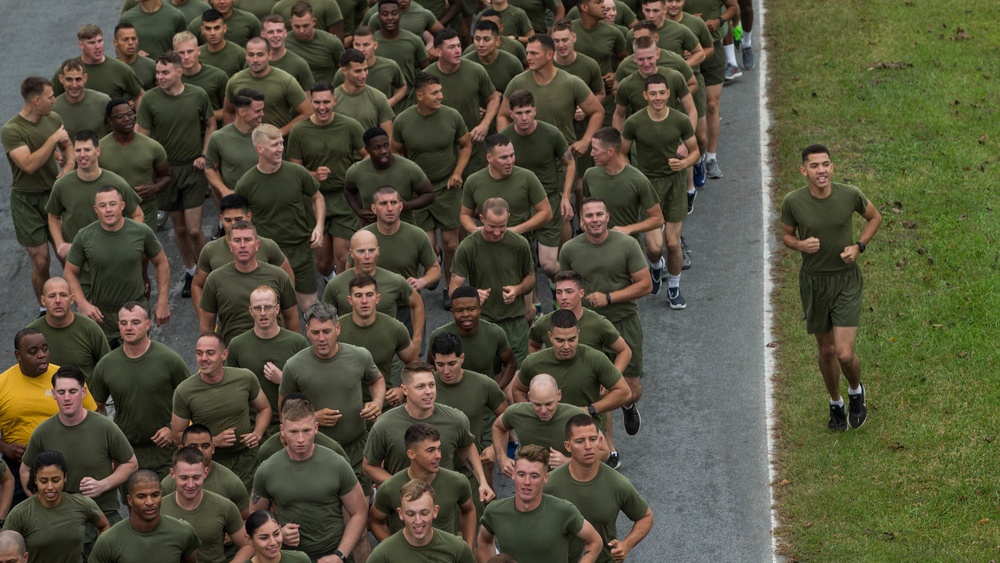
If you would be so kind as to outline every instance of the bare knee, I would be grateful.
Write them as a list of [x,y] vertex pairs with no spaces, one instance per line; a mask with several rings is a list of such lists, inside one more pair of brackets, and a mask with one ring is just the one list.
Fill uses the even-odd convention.
[[857,360],[857,357],[853,348],[845,347],[840,349],[836,350],[835,355],[838,362],[843,365],[851,364]]

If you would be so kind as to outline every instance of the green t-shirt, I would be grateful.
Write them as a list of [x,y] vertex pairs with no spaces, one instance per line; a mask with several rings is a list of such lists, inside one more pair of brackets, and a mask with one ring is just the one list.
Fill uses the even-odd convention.
[[171,163],[179,164],[191,162],[199,157],[203,151],[204,138],[202,131],[209,119],[213,119],[213,110],[207,93],[197,86],[187,85],[180,94],[173,96],[166,94],[161,88],[156,88],[146,93],[139,108],[137,123],[150,132],[150,136],[157,140],[164,148]]
[[514,166],[510,175],[499,180],[492,176],[489,168],[485,168],[470,175],[464,185],[462,192],[462,207],[473,210],[475,216],[478,216],[483,204],[489,199],[498,197],[503,199],[508,203],[510,211],[508,227],[517,226],[529,220],[535,213],[534,206],[548,198],[539,179],[530,171],[519,166]]
[[[241,368],[225,367],[222,381],[213,384],[207,383],[196,373],[178,385],[174,393],[172,412],[181,418],[208,426],[214,437],[229,428],[234,428],[237,438],[252,431],[249,415],[250,404],[260,393],[260,385],[253,372]],[[248,447],[238,440],[233,446],[216,448],[216,455],[221,455],[242,452]]]
[[484,319],[480,319],[479,329],[474,335],[464,335],[460,333],[454,321],[437,328],[431,334],[428,343],[432,343],[441,334],[450,332],[458,336],[462,342],[465,358],[463,369],[486,374],[492,376],[499,374],[501,366],[500,357],[507,351],[511,350],[506,334],[500,327]]
[[360,415],[363,405],[363,386],[370,386],[378,379],[379,373],[370,353],[366,349],[348,344],[338,343],[338,350],[332,358],[324,359],[317,357],[311,348],[303,350],[295,355],[286,362],[279,391],[282,397],[298,392],[305,394],[316,410],[328,408],[341,411],[342,417],[335,426],[320,426],[320,431],[344,446],[349,446],[363,437],[366,429],[365,421]]
[[220,173],[224,184],[230,189],[234,189],[238,182],[246,172],[257,165],[259,160],[255,147],[252,141],[252,130],[245,134],[239,131],[233,122],[213,132],[210,137],[206,153],[207,160],[213,164]]
[[[398,63],[391,59],[381,56],[375,56],[375,62],[369,65],[366,85],[374,88],[390,99],[397,89],[407,84],[405,77]],[[342,69],[337,69],[332,84],[337,88],[345,82]]]
[[535,267],[530,245],[524,237],[508,229],[499,242],[487,242],[480,231],[467,236],[459,245],[452,266],[452,273],[467,279],[469,285],[478,289],[492,289],[491,294],[482,305],[482,316],[486,319],[494,322],[523,317],[525,312],[525,301],[519,297],[509,304],[504,303],[502,292],[504,286],[517,285],[528,275],[534,272]]
[[398,387],[401,382],[393,378],[392,362],[398,353],[410,346],[411,340],[406,327],[398,320],[385,314],[376,312],[376,321],[369,326],[361,327],[352,320],[352,313],[343,314],[339,319],[341,330],[338,340],[344,343],[351,344],[364,348],[370,352],[378,370],[391,387]]
[[65,327],[51,327],[43,316],[31,322],[27,327],[39,330],[44,335],[49,348],[49,362],[61,366],[75,366],[82,370],[87,378],[88,386],[92,390],[93,375],[95,367],[102,358],[110,352],[108,341],[101,328],[96,322],[81,314],[74,314],[72,323]]
[[306,461],[297,461],[290,459],[286,451],[277,453],[261,463],[254,477],[253,490],[255,494],[271,499],[275,506],[280,524],[295,523],[300,525],[300,542],[297,547],[314,559],[329,554],[337,548],[344,532],[344,521],[341,498],[358,486],[358,481],[349,462],[339,455],[325,448],[317,447]]
[[152,436],[160,429],[170,424],[173,392],[190,374],[186,364],[179,354],[168,346],[159,342],[151,341],[148,350],[136,359],[126,355],[123,348],[117,348],[102,359],[96,366],[90,389],[95,401],[99,403],[109,403],[109,398],[114,397],[115,414],[114,421],[133,447],[153,447]]
[[571,143],[577,140],[574,128],[574,116],[576,107],[585,101],[592,93],[586,84],[578,78],[564,71],[556,69],[556,75],[548,84],[540,85],[535,81],[530,71],[526,71],[513,79],[508,85],[503,96],[508,97],[516,90],[522,89],[530,91],[533,95],[536,109],[536,119],[556,126],[563,134],[567,141]]
[[[215,493],[231,501],[238,507],[249,507],[249,494],[246,487],[240,479],[231,469],[218,463],[212,463],[208,474],[203,483],[204,490]],[[176,483],[172,476],[168,475],[161,480],[162,495],[167,495],[176,491]]]
[[424,43],[419,36],[402,28],[399,35],[393,39],[386,38],[380,30],[375,33],[375,38],[378,43],[376,51],[377,55],[396,62],[400,69],[407,84],[413,88],[416,71],[422,62],[427,61],[428,57]]
[[554,60],[554,64],[557,68],[581,79],[595,95],[605,90],[605,85],[601,69],[596,60],[586,54],[578,53],[572,63],[564,65]]
[[250,272],[242,272],[236,269],[235,263],[226,264],[212,271],[206,279],[199,306],[203,310],[217,315],[217,323],[227,342],[253,328],[253,318],[249,310],[251,293],[257,286],[264,285],[275,288],[279,297],[279,310],[284,311],[297,305],[295,290],[286,272],[277,266],[258,261],[258,267]]
[[119,23],[125,22],[133,24],[138,37],[138,49],[147,53],[149,57],[154,59],[167,52],[173,50],[172,40],[175,34],[186,30],[188,22],[183,13],[172,6],[169,0],[165,0],[155,12],[144,12],[139,5],[120,14]]
[[[251,13],[237,8],[233,8],[230,16],[223,19],[227,29],[225,35],[225,39],[244,48],[249,38],[261,36],[262,25],[259,19]],[[206,43],[200,32],[202,24],[202,18],[198,16],[189,21],[188,30],[193,33],[201,44]]]
[[[588,522],[592,524],[602,539],[602,550],[596,561],[606,563],[613,561],[608,544],[611,540],[618,538],[617,523],[619,511],[633,522],[645,516],[649,506],[630,481],[624,476],[602,463],[598,463],[598,473],[591,481],[584,482],[574,479],[569,470],[569,463],[552,471],[544,488],[545,493],[570,502],[577,508]],[[585,546],[583,541],[576,537],[571,538],[570,559],[579,558]]]
[[393,123],[392,139],[405,146],[405,155],[423,170],[432,183],[437,183],[450,177],[457,163],[458,151],[458,140],[468,133],[468,128],[460,114],[453,108],[443,105],[439,109],[426,116],[419,113],[416,106],[411,107],[399,114]]
[[[698,47],[699,43],[698,39],[695,35],[689,28],[682,24],[665,18],[663,26],[659,28],[657,32],[659,39],[657,45],[661,48],[678,54],[683,56],[685,51],[692,52]],[[626,45],[629,52],[632,52],[633,48],[634,35],[631,29],[626,37]]]
[[[83,420],[75,426],[67,426],[55,415],[44,421],[34,430],[22,458],[24,464],[31,466],[40,452],[48,450],[60,451],[66,457],[69,470],[66,477],[65,492],[79,493],[80,480],[87,476],[97,480],[104,479],[113,473],[115,465],[128,462],[134,455],[134,450],[120,429],[109,418],[89,411]],[[117,489],[111,489],[93,499],[105,514],[117,512],[119,504]]]
[[281,370],[289,358],[300,351],[306,349],[309,345],[304,336],[299,333],[282,328],[277,335],[269,339],[262,339],[253,330],[249,330],[229,342],[226,365],[248,369],[256,375],[272,409],[272,424],[280,423],[280,411],[278,403],[278,385],[264,377],[264,365],[270,361]]
[[378,263],[386,270],[397,274],[405,278],[418,277],[429,267],[437,261],[437,257],[426,235],[423,230],[409,223],[401,222],[399,230],[394,235],[384,235],[378,229],[376,223],[363,228],[376,235],[379,246],[379,254]]
[[[669,68],[680,72],[687,82],[694,74],[694,69],[688,64],[684,58],[676,53],[664,49],[660,49],[657,64],[658,68]],[[619,65],[615,72],[615,78],[620,84],[626,77],[630,76],[638,71],[638,67],[634,60],[633,55],[628,55]]]
[[[614,325],[600,314],[590,309],[583,309],[583,315],[578,321],[577,327],[580,333],[579,338],[579,343],[600,351],[607,351],[621,336],[619,332]],[[529,337],[531,341],[542,344],[547,347],[552,347],[551,341],[548,334],[551,328],[552,313],[548,313],[536,319],[529,331]]]
[[[500,15],[504,34],[507,36],[524,36],[534,29],[532,24],[525,10],[512,4],[508,3],[507,7],[502,10],[497,10]],[[481,11],[477,16],[477,22],[482,13]]]
[[51,563],[82,563],[86,528],[88,524],[96,525],[104,515],[93,499],[79,494],[63,493],[62,500],[58,506],[50,508],[43,506],[36,494],[12,508],[3,526],[3,530],[11,530],[19,532],[23,537],[32,561]]
[[[293,127],[289,136],[286,157],[302,161],[306,169],[315,170],[321,166],[327,166],[330,171],[328,179],[320,183],[320,191],[327,195],[335,194],[342,197],[344,178],[347,170],[358,158],[358,151],[364,148],[363,140],[364,130],[358,121],[338,111],[328,125],[320,126],[307,119],[297,124]],[[327,198],[327,216],[333,215],[334,210],[330,206],[331,200]]]
[[[435,504],[441,508],[434,522],[434,528],[456,535],[460,532],[461,505],[472,499],[472,491],[469,479],[459,472],[441,467],[431,483],[435,493]],[[388,516],[387,523],[390,532],[395,533],[404,528],[396,510],[400,505],[400,488],[411,480],[407,467],[395,473],[377,488],[373,505]]]
[[311,70],[307,62],[301,57],[295,53],[286,49],[286,53],[282,58],[270,61],[272,68],[277,68],[283,70],[292,76],[304,91],[309,89],[315,81]]
[[[645,78],[640,73],[636,72],[624,79],[619,85],[615,99],[615,104],[626,108],[628,112],[638,113],[648,105],[643,95]],[[668,107],[683,113],[684,109],[680,100],[691,93],[686,80],[681,73],[670,68],[658,67],[657,73],[665,77],[670,94],[667,103]]]
[[63,126],[63,122],[58,114],[53,113],[39,119],[37,123],[33,123],[16,114],[7,121],[0,132],[5,153],[13,176],[12,189],[20,193],[43,194],[49,192],[56,180],[58,169],[54,153],[41,168],[30,174],[25,173],[10,157],[10,152],[25,145],[31,152],[35,152],[45,144],[50,136]]
[[224,47],[218,51],[214,52],[210,51],[207,44],[203,45],[199,57],[199,62],[218,68],[224,72],[230,77],[245,69],[246,65],[245,54],[245,49],[239,45],[231,41],[227,41]]
[[[316,30],[326,30],[332,25],[345,20],[345,19],[340,6],[336,0],[310,0],[310,4],[312,8],[313,15],[316,19]],[[292,7],[298,0],[279,0],[273,7],[271,13],[281,15],[286,23],[286,26],[290,26],[290,22]],[[293,35],[289,33],[289,38]]]
[[[275,434],[266,440],[258,449],[258,462],[260,463],[274,455],[285,450],[285,446],[281,444],[280,434]],[[349,456],[341,445],[331,438],[319,431],[315,436],[315,446],[332,450],[350,463]]]
[[[410,160],[400,155],[393,155],[391,164],[388,169],[382,170],[375,168],[370,157],[355,163],[347,170],[345,182],[350,183],[357,187],[361,201],[362,209],[369,210],[376,190],[384,186],[392,186],[398,191],[401,201],[409,201],[415,198],[419,187],[429,179],[419,166]],[[413,223],[413,210],[404,210],[400,216],[401,220],[407,223]],[[380,260],[384,260],[387,249],[380,238]]]
[[118,523],[97,538],[89,558],[90,563],[133,563],[140,561],[147,563],[176,563],[194,552],[200,545],[200,541],[193,527],[189,524],[168,516],[161,516],[158,526],[152,532],[144,532],[133,529],[128,518]]
[[[526,14],[535,32],[541,34],[547,33],[548,27],[547,12],[555,13],[559,5],[557,0],[514,0],[508,3],[523,10]],[[511,33],[511,31],[505,28],[506,33]]]
[[[523,71],[526,58],[526,51],[524,46],[517,40],[510,36],[504,35],[501,40],[500,51],[504,52],[513,56],[517,59],[522,66],[521,71]],[[465,56],[476,53],[474,45],[469,45],[463,52],[463,56]]]
[[[280,552],[282,562],[289,563],[310,563],[311,561],[308,555],[300,551],[291,551],[282,549]],[[243,563],[255,563],[252,558],[247,560]]]
[[379,126],[386,121],[392,121],[394,114],[385,95],[377,89],[367,85],[358,94],[349,94],[341,85],[336,88],[334,94],[337,101],[336,109],[338,114],[351,117],[359,123],[364,131]]
[[225,98],[225,91],[229,76],[222,70],[210,65],[202,64],[201,70],[195,75],[182,75],[182,82],[200,87],[208,94],[213,110],[222,109]]
[[[617,13],[614,22],[615,26],[628,26],[637,20],[636,14],[629,5],[619,0],[615,0],[615,4]],[[567,12],[566,17],[572,20],[577,20],[581,18],[579,6],[575,6]]]
[[124,216],[130,217],[140,205],[141,199],[127,181],[117,174],[109,170],[102,170],[99,176],[91,181],[85,181],[79,177],[78,171],[74,170],[57,179],[52,188],[45,210],[51,215],[60,216],[62,220],[62,234],[66,242],[72,242],[78,232],[84,227],[98,220],[97,214],[94,209],[96,196],[99,189],[110,185],[117,189],[125,201]]
[[455,72],[449,74],[442,71],[436,62],[428,67],[426,71],[438,77],[442,86],[443,104],[457,110],[462,117],[467,128],[471,129],[479,125],[482,119],[480,115],[480,107],[485,108],[487,100],[496,90],[486,70],[480,65],[472,61],[464,61]]
[[319,182],[302,166],[285,161],[276,172],[269,174],[262,173],[255,165],[237,183],[235,192],[247,198],[259,235],[273,239],[279,246],[286,247],[299,245],[309,240],[314,224],[314,218],[310,212],[307,216],[306,206],[312,209],[310,198],[319,190]]
[[681,174],[686,174],[686,170],[675,171],[670,168],[669,159],[678,158],[677,150],[685,141],[694,137],[695,133],[688,115],[678,110],[670,109],[663,120],[655,121],[651,118],[648,111],[642,110],[636,112],[625,121],[621,136],[635,144],[639,170],[649,178],[663,178]]
[[340,58],[346,48],[338,37],[322,29],[316,28],[313,39],[305,42],[299,40],[293,33],[287,36],[285,44],[287,50],[300,56],[308,65],[316,81],[323,81],[332,82],[338,68]]
[[[208,3],[201,0],[185,0],[183,4],[178,5],[171,1],[171,5],[182,12],[185,17],[185,22],[190,22],[190,20],[196,17],[200,18],[204,11],[211,8],[211,7]],[[240,5],[246,5],[252,0],[242,0]],[[137,0],[128,0],[132,2]]]
[[[378,285],[378,291],[381,296],[379,303],[376,308],[378,312],[395,318],[398,308],[407,306],[414,290],[404,278],[378,266],[374,276]],[[339,313],[346,314],[352,310],[348,299],[350,282],[356,275],[353,268],[335,277],[327,283],[323,295],[323,302],[334,304]]]
[[[692,0],[684,5],[683,10],[688,14],[701,14],[701,19],[705,20],[714,19],[720,16],[725,9],[725,3],[721,0]],[[716,42],[721,40],[724,29],[720,28],[713,32],[713,38]]]
[[72,140],[80,131],[89,130],[94,132],[99,136],[103,136],[111,132],[105,118],[105,107],[111,98],[105,94],[91,89],[86,89],[82,100],[76,103],[72,103],[67,100],[65,93],[57,97],[55,104],[52,111],[58,114],[63,120],[67,132]]
[[226,535],[233,536],[243,532],[243,523],[239,509],[233,502],[222,496],[209,491],[203,491],[203,496],[198,506],[192,510],[186,510],[177,503],[176,492],[163,496],[161,508],[162,514],[191,524],[201,541],[201,545],[198,549],[197,559],[199,563],[215,563],[224,560],[224,539]]
[[573,20],[573,30],[577,37],[577,41],[575,47],[576,51],[592,58],[598,63],[602,76],[612,72],[614,66],[617,62],[616,54],[625,52],[625,38],[617,28],[603,21],[598,21],[595,29],[589,30],[583,26],[582,20]]
[[[208,274],[221,267],[234,261],[233,255],[226,239],[220,238],[208,242],[203,248],[198,258],[198,268]],[[257,252],[257,257],[260,261],[280,268],[287,258],[276,243],[272,240],[264,237],[259,237],[260,247]]]
[[545,422],[539,419],[530,402],[521,402],[510,405],[501,416],[501,422],[505,427],[513,429],[516,433],[521,446],[530,445],[537,445],[557,450],[564,455],[570,456],[564,445],[566,423],[574,416],[587,413],[583,408],[567,403],[559,402],[551,419]]
[[[495,380],[481,373],[464,369],[462,378],[458,383],[448,384],[443,381],[439,374],[435,373],[437,393],[435,402],[453,407],[463,412],[470,421],[478,421],[488,414],[492,414],[505,400],[504,392]],[[483,428],[481,424],[471,424],[470,428],[478,448],[483,449]]]
[[123,227],[116,231],[105,231],[99,222],[92,223],[78,232],[67,257],[68,262],[82,269],[89,268],[90,287],[87,299],[91,304],[103,309],[116,309],[128,301],[142,299],[144,292],[140,255],[152,259],[162,251],[162,247],[153,231],[149,227],[126,218]]
[[[604,293],[624,288],[634,283],[630,274],[646,269],[647,265],[644,253],[638,242],[633,237],[610,230],[608,237],[601,244],[592,244],[586,240],[586,234],[579,235],[565,244],[560,252],[560,270],[574,270],[581,274],[585,281],[585,292],[590,293],[596,291]],[[597,310],[613,323],[638,315],[638,306],[634,300],[616,302]],[[585,300],[585,306],[589,305]]]
[[[412,425],[419,422],[433,425],[441,434],[441,458],[440,467],[448,469],[457,470],[466,476],[468,471],[460,460],[457,451],[475,443],[473,435],[470,430],[470,421],[460,410],[436,402],[432,414],[424,419],[415,419],[405,410],[405,404],[393,408],[385,412],[377,419],[370,432],[365,448],[364,457],[372,465],[381,466],[391,474],[397,473],[410,465],[404,440],[405,431]],[[481,421],[477,419],[476,424],[481,426]]]
[[156,64],[153,60],[145,56],[137,55],[135,59],[130,63],[126,63],[139,80],[141,85],[144,90],[150,90],[156,86],[156,75],[155,77]]
[[[534,376],[541,374],[549,374],[555,379],[562,393],[562,400],[567,403],[581,407],[585,407],[599,400],[602,387],[610,390],[622,377],[621,373],[602,352],[581,344],[573,358],[566,360],[561,360],[556,357],[554,349],[550,348],[529,355],[522,363],[518,376],[521,383],[528,387]],[[604,417],[600,416],[594,419],[600,429],[604,428]]]
[[270,67],[268,74],[259,78],[252,75],[250,69],[241,70],[232,76],[227,84],[226,97],[231,101],[240,89],[249,88],[264,94],[265,100],[264,114],[262,122],[281,128],[291,121],[296,112],[296,108],[307,99],[306,95],[303,89],[293,76],[278,68]]
[[468,60],[473,61],[482,66],[486,71],[491,82],[497,90],[501,92],[505,91],[507,86],[512,79],[525,70],[520,60],[514,55],[504,50],[500,49],[497,57],[493,62],[488,64],[482,61],[475,50],[463,54],[463,57]]
[[[137,132],[133,141],[127,145],[119,145],[110,134],[102,138],[100,142],[101,153],[100,162],[103,169],[114,172],[123,178],[132,187],[153,183],[156,178],[156,168],[167,162],[166,152],[158,142]],[[155,231],[157,224],[157,214],[158,206],[157,199],[155,195],[143,201],[140,206],[145,214],[144,223]]]
[[[111,98],[122,97],[130,100],[136,98],[143,89],[141,81],[127,64],[117,59],[107,57],[99,64],[87,64],[77,57],[88,77],[87,84],[88,89],[102,92]],[[53,76],[52,80],[53,90],[56,96],[63,94],[64,90],[57,77],[62,71],[61,64]]]
[[780,220],[785,225],[795,227],[797,236],[801,241],[811,237],[817,237],[821,242],[819,251],[811,254],[802,252],[801,271],[808,274],[825,275],[847,271],[856,268],[856,264],[845,264],[840,255],[844,248],[854,244],[852,221],[853,213],[864,214],[869,201],[858,187],[836,183],[831,183],[830,195],[823,199],[815,198],[805,186],[789,193],[782,201]]
[[[703,48],[707,48],[713,45],[716,40],[706,24],[701,18],[688,13],[682,13],[682,17],[680,23],[688,28],[696,37]],[[700,72],[700,65],[695,65],[694,70]]]
[[[457,536],[445,533],[434,532],[433,536],[428,544],[423,546],[412,546],[406,539],[402,531],[391,536],[374,548],[368,560],[371,563],[392,563],[403,561],[410,563],[438,563],[442,562],[469,563],[475,563],[475,558],[467,543]],[[434,525],[437,527],[437,518]]]
[[635,224],[645,219],[647,210],[659,204],[659,200],[649,179],[635,167],[626,164],[624,169],[616,175],[610,175],[604,167],[595,166],[588,169],[583,176],[583,196],[597,196],[604,200],[609,213],[609,229],[619,226]]
[[496,501],[487,506],[481,520],[482,525],[496,537],[499,544],[499,551],[512,556],[520,563],[550,563],[558,561],[569,561],[570,540],[583,530],[584,519],[579,510],[567,501],[544,494],[539,506],[530,512],[522,512],[516,509],[514,497]]

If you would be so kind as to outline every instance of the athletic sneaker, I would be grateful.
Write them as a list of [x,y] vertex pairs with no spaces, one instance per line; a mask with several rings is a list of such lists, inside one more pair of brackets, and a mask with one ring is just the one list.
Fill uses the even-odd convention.
[[609,457],[605,462],[610,468],[616,471],[620,469],[622,464],[620,458],[619,454],[616,452],[612,452]]
[[687,212],[689,216],[693,212],[694,208],[694,203],[697,196],[697,189],[693,192],[687,192]]
[[649,269],[652,280],[652,289],[651,294],[656,295],[660,290],[662,282],[662,275],[663,269],[650,267]]
[[191,288],[193,279],[192,275],[185,272],[185,277],[181,295],[184,298],[190,298],[192,295]]
[[160,229],[164,228],[169,218],[169,214],[165,211],[157,211],[157,228]]
[[706,172],[708,177],[714,179],[718,179],[723,177],[723,174],[717,162],[717,159],[706,160],[705,166]]
[[625,428],[628,435],[633,435],[637,434],[641,426],[641,416],[637,408],[637,405],[633,404],[631,408],[622,407]]
[[675,288],[668,288],[668,300],[670,308],[675,310],[686,309],[686,302],[681,293],[679,287]]
[[692,266],[692,262],[689,251],[683,251],[682,256],[682,270],[689,270]]
[[737,66],[728,62],[725,71],[724,77],[726,81],[730,81],[742,77],[742,73],[738,66]]
[[442,303],[445,310],[451,310],[452,305],[452,301],[449,295],[447,287],[443,291],[443,299]]
[[705,168],[701,159],[699,159],[695,164],[693,168],[693,182],[696,187],[704,187],[706,179]]
[[747,70],[752,70],[755,66],[755,59],[751,45],[741,48],[742,54],[743,69]]
[[851,428],[859,428],[865,423],[867,416],[866,398],[863,385],[859,394],[852,394],[848,393],[849,403],[849,411],[848,422]]
[[514,459],[517,451],[520,445],[518,441],[510,440],[507,445],[507,455],[509,459]]
[[832,430],[839,431],[844,431],[848,430],[848,422],[844,406],[840,405],[830,404],[830,418],[827,426]]

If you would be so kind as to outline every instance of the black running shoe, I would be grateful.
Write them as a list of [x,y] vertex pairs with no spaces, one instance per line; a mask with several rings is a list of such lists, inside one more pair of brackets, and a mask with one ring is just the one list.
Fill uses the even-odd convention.
[[848,430],[848,425],[847,418],[844,406],[831,404],[830,407],[830,417],[828,426],[831,430],[840,431],[844,431]]
[[848,394],[849,402],[849,409],[848,422],[851,428],[859,428],[865,423],[867,416],[867,412],[865,390],[863,385],[859,394]]
[[637,405],[633,404],[631,408],[622,407],[625,428],[628,435],[633,435],[637,434],[641,426],[641,416],[638,410]]

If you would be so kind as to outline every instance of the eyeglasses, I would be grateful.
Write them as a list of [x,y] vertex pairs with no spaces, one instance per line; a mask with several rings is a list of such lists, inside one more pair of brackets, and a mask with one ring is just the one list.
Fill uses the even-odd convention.
[[250,306],[250,310],[257,313],[261,313],[270,312],[276,310],[278,306],[272,305],[265,305],[263,306]]

